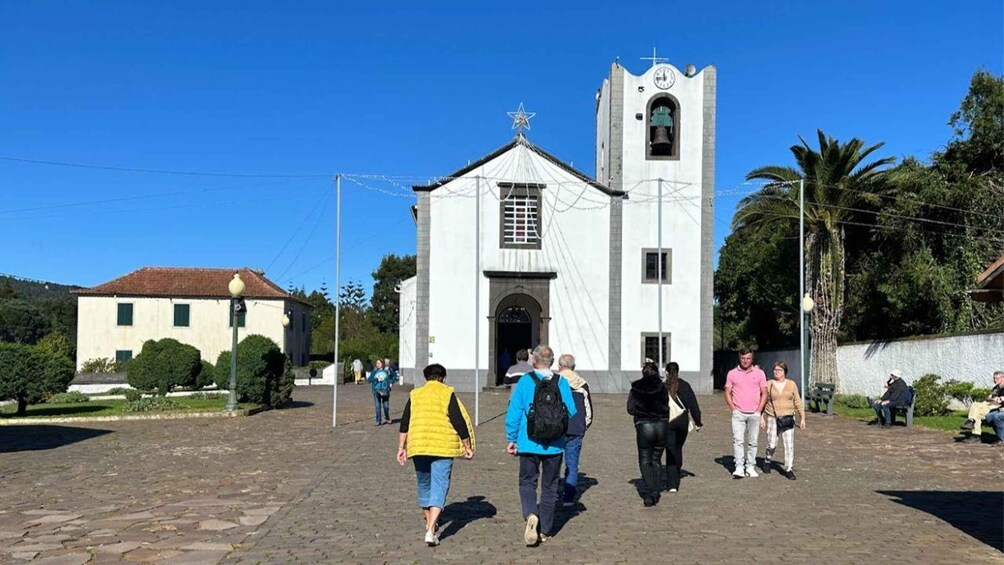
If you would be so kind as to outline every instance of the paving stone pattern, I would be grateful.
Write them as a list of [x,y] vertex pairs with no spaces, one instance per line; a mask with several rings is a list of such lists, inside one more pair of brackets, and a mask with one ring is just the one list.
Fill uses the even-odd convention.
[[[635,486],[639,477],[633,431],[623,395],[596,395],[596,422],[586,437],[581,466],[580,502],[573,509],[559,509],[556,536],[538,548],[524,547],[517,489],[517,462],[504,453],[505,392],[482,393],[476,460],[456,463],[442,531],[443,545],[430,549],[422,543],[423,528],[415,500],[413,469],[395,464],[396,426],[374,427],[369,387],[346,385],[339,388],[339,428],[331,430],[331,387],[298,388],[296,407],[246,418],[0,427],[0,563],[100,564],[105,563],[469,563],[636,563],[807,562],[1002,563],[1004,552],[1004,449],[955,443],[949,434],[917,428],[877,429],[851,419],[810,415],[807,430],[796,432],[796,469],[799,479],[791,483],[777,474],[735,481],[730,478],[731,442],[728,414],[721,395],[701,397],[707,427],[688,439],[681,492],[664,494],[659,507],[643,508]],[[395,415],[402,409],[406,391],[398,389],[391,400]],[[473,395],[460,395],[473,414]]]

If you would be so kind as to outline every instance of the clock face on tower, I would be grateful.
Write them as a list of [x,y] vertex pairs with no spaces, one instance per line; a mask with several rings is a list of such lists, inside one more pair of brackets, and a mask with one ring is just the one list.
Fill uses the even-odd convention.
[[654,78],[654,83],[657,88],[664,90],[669,89],[675,83],[675,75],[669,67],[660,67],[655,71]]

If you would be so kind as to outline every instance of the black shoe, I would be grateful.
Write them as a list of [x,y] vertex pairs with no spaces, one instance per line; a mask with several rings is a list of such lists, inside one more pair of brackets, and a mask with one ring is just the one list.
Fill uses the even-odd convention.
[[968,419],[962,424],[960,429],[965,430],[973,430],[975,426],[975,420],[971,419]]
[[772,461],[769,459],[765,459],[763,463],[762,470],[763,474],[767,475],[771,473]]
[[655,506],[656,502],[655,501],[652,497],[646,496],[643,500],[643,506],[647,507],[651,507]]
[[653,497],[653,505],[657,505],[660,502],[661,498],[661,494],[655,494]]
[[796,480],[797,478],[794,473],[792,469],[791,471],[784,471],[783,474],[788,480]]
[[874,419],[866,423],[871,426],[873,425],[877,425],[881,423],[880,422],[878,419]]

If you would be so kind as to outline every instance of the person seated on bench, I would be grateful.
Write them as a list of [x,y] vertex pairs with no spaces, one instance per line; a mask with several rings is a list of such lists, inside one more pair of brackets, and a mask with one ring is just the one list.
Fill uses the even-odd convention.
[[872,402],[872,406],[876,413],[876,419],[869,422],[869,425],[881,424],[883,428],[891,428],[892,416],[891,412],[893,408],[906,405],[910,402],[908,398],[909,394],[908,387],[902,379],[902,375],[900,369],[895,369],[890,372],[890,377],[887,382],[885,391],[881,398]]
[[988,418],[990,414],[1001,411],[1004,401],[1004,371],[996,371],[993,375],[994,387],[985,401],[981,402],[975,401],[971,404],[967,420],[962,424],[961,429],[971,431],[972,437],[978,440],[982,434],[981,424],[983,420]]

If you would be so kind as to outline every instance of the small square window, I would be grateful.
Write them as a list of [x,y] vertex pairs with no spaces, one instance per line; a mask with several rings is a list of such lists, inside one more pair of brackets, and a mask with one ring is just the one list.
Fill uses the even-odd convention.
[[540,212],[541,208],[541,190],[545,186],[541,184],[525,184],[499,183],[500,197],[500,248],[540,249],[542,224]]
[[190,323],[190,304],[174,304],[174,327],[189,327]]
[[115,355],[115,361],[118,363],[122,363],[130,361],[133,357],[133,353],[132,350],[116,350]]
[[642,249],[642,283],[658,283],[659,277],[659,270],[661,267],[662,281],[665,285],[672,283],[672,250],[663,248],[661,255],[661,266],[659,260],[660,254],[658,249]]
[[119,303],[117,306],[117,326],[133,326],[133,303]]
[[[644,364],[646,359],[650,359],[658,365],[660,361],[659,348],[659,334],[657,333],[643,333],[642,336],[641,350],[642,354],[640,363]],[[662,362],[660,370],[671,360],[670,351],[670,333],[662,332]]]

